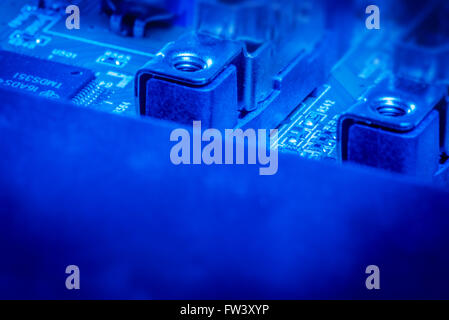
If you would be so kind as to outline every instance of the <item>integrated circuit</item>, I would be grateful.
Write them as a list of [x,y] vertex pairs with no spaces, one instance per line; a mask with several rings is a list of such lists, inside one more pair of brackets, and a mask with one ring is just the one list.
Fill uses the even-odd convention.
[[95,78],[94,72],[81,67],[67,65],[60,63],[19,54],[7,51],[0,51],[0,87],[53,99],[70,100],[74,97]]

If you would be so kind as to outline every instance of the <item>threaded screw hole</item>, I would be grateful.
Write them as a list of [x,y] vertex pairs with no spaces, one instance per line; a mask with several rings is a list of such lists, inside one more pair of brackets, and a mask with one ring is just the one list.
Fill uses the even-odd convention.
[[194,54],[188,53],[183,53],[175,56],[172,60],[173,66],[176,70],[184,72],[197,72],[205,69],[209,66],[208,65],[205,60],[198,56]]
[[387,97],[388,98],[382,98],[376,101],[373,106],[376,111],[381,115],[385,117],[400,117],[404,116],[413,112],[415,108],[415,105],[406,103],[399,99]]

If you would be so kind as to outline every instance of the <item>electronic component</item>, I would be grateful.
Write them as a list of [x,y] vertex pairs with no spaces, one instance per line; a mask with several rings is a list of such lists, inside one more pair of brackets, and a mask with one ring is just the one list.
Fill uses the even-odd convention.
[[[351,34],[351,24],[340,24],[332,30],[326,27],[325,20],[337,13],[324,1],[315,1],[314,5],[324,14],[317,16],[311,11],[307,13],[294,1],[248,1],[199,1],[194,32],[189,33],[168,44],[136,74],[136,92],[139,104],[136,108],[140,114],[185,123],[200,119],[205,126],[255,128],[277,127],[295,107],[326,79],[330,72],[332,64],[337,61],[347,43],[342,34]],[[310,114],[307,124],[312,128],[325,114]],[[338,13],[344,18],[348,13],[339,8]],[[328,47],[334,47],[333,54],[329,54]],[[264,20],[263,27],[259,28],[259,21]],[[337,37],[340,41],[337,47],[334,42]],[[302,4],[311,3],[305,0]]]
[[431,180],[440,168],[440,162],[443,152],[447,152],[446,128],[447,118],[446,106],[444,102],[445,87],[435,85],[431,85],[402,78],[393,77],[387,79],[371,89],[351,108],[339,118],[338,134],[339,150],[339,156],[342,161],[350,161],[391,171],[403,173],[422,179]]
[[163,3],[160,1],[142,0],[144,1],[126,0],[102,0],[102,11],[110,17],[110,26],[111,30],[118,34],[125,36],[144,37],[146,29],[151,25],[170,25],[174,16],[163,7]]
[[38,46],[43,46],[47,45],[50,40],[49,36],[45,36],[37,34],[29,34],[25,32],[18,30],[17,30],[11,34],[9,38],[9,44],[10,44],[14,46],[21,46],[26,48],[33,49],[37,47]]
[[55,99],[70,100],[94,78],[93,72],[84,68],[73,66],[27,56],[7,51],[0,51],[0,63],[2,67],[0,69],[0,86],[44,97]]
[[126,55],[109,51],[106,51],[104,55],[101,56],[97,59],[97,63],[99,63],[115,67],[121,68],[125,66],[129,61],[132,58],[128,55]]

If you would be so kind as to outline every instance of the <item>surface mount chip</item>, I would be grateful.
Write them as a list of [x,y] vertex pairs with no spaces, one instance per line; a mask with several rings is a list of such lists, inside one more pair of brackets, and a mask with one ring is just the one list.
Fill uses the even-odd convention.
[[0,51],[0,86],[25,93],[29,93],[43,97],[54,99],[70,100],[91,81],[95,78],[94,73],[87,69],[75,66],[71,66],[51,61],[23,55],[7,51]]

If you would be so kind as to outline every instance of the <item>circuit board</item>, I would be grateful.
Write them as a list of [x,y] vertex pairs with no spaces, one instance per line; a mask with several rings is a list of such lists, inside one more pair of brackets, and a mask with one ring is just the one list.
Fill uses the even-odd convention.
[[184,30],[176,30],[172,28],[168,31],[155,32],[150,41],[141,39],[125,38],[110,32],[106,17],[98,16],[98,4],[86,1],[83,7],[86,13],[83,17],[83,27],[78,30],[69,30],[64,26],[67,15],[63,12],[38,8],[35,3],[28,1],[7,1],[5,13],[0,19],[0,24],[6,26],[1,32],[1,47],[6,50],[74,66],[81,66],[94,71],[96,79],[73,98],[73,102],[80,106],[127,116],[137,116],[134,105],[134,74],[150,59],[155,55],[168,39],[175,38]]
[[277,145],[282,152],[291,152],[310,159],[334,161],[338,159],[336,143],[337,139],[337,126],[339,115],[349,109],[369,88],[374,86],[393,73],[394,66],[392,49],[406,28],[394,34],[387,33],[370,34],[360,33],[354,41],[353,49],[335,66],[326,84],[319,88],[296,108],[292,113],[279,127],[279,137]]
[[[7,9],[0,19],[0,24],[6,26],[1,33],[1,47],[6,50],[70,65],[79,66],[95,71],[95,79],[73,98],[73,102],[80,106],[137,118],[134,96],[134,75],[146,62],[155,56],[165,43],[180,36],[186,29],[181,27],[154,30],[149,39],[126,38],[110,32],[107,17],[98,15],[98,6],[91,2],[83,2],[83,27],[78,30],[68,30],[65,26],[66,13],[42,9],[28,1],[7,1]],[[348,108],[360,92],[359,87],[349,92],[332,76],[328,83],[324,83],[302,102],[285,121],[279,125],[280,135],[278,142],[281,152],[294,152],[301,156],[314,159],[336,159],[336,122],[339,114]],[[362,66],[349,66],[361,72],[360,85],[372,80],[373,76],[378,76],[378,70],[372,70],[371,63],[365,59]],[[380,60],[376,65],[380,68],[389,62]],[[377,46],[382,40],[378,37],[371,46]],[[371,59],[379,59],[377,55],[370,51]],[[345,65],[339,68],[349,68]]]
[[[83,27],[78,30],[70,30],[65,27],[66,12],[40,8],[32,1],[22,1],[6,1],[4,13],[0,18],[0,25],[4,26],[0,33],[1,47],[5,50],[64,64],[83,67],[94,72],[96,78],[73,97],[71,101],[81,107],[132,117],[138,117],[135,96],[134,79],[137,72],[163,48],[165,44],[177,38],[190,29],[182,26],[161,27],[152,29],[151,36],[146,38],[126,37],[111,32],[106,15],[99,14],[98,4],[94,2],[82,1],[83,15],[82,21]],[[351,48],[335,66],[327,80],[317,85],[303,101],[297,101],[295,105],[291,105],[289,115],[275,125],[279,130],[279,137],[273,146],[278,147],[281,152],[294,153],[300,156],[312,159],[333,160],[337,159],[337,126],[339,115],[349,109],[369,88],[374,86],[393,72],[393,49],[398,41],[413,28],[416,22],[405,25],[394,25],[395,33],[380,30],[373,35],[360,27],[351,41]],[[419,79],[422,74],[415,75]]]
[[[0,5],[0,239],[3,245],[0,267],[0,299],[177,299],[234,299],[416,299],[449,298],[448,258],[449,196],[449,0],[4,0]],[[162,318],[189,318],[179,311]],[[380,274],[374,282],[375,266]],[[288,319],[271,314],[267,318]]]

